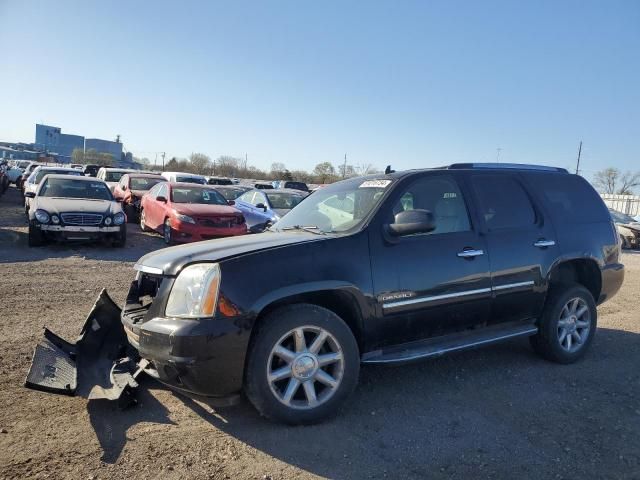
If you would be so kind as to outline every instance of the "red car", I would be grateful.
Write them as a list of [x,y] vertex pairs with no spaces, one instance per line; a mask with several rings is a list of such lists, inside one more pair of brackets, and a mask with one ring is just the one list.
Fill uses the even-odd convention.
[[125,174],[121,176],[120,180],[113,190],[113,195],[118,202],[122,202],[122,207],[126,214],[128,223],[134,223],[138,221],[142,197],[155,185],[166,180],[162,177],[154,174],[143,174],[133,173],[131,174]]
[[211,186],[188,183],[165,182],[155,186],[142,198],[140,218],[140,225],[143,231],[154,230],[161,232],[167,244],[197,241],[246,234],[247,226],[242,212],[233,206],[234,201],[228,201]]

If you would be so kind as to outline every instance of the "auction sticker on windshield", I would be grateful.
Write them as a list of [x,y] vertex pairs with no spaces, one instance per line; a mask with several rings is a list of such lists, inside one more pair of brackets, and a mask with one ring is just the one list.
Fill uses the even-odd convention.
[[362,183],[359,187],[360,188],[386,188],[391,182],[391,180],[370,180]]

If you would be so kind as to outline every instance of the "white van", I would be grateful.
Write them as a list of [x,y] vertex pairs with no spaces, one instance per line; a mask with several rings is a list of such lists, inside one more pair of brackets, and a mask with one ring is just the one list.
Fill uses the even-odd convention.
[[204,176],[195,174],[180,172],[163,172],[162,175],[168,182],[181,182],[207,185],[207,181]]
[[97,179],[105,181],[109,187],[112,193],[113,193],[115,187],[119,182],[121,177],[126,173],[138,172],[136,170],[130,169],[117,168],[105,167],[101,167],[97,173],[96,177]]

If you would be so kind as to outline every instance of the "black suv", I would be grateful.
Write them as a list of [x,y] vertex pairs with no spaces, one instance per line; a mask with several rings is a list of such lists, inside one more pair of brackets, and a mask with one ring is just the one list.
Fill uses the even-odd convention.
[[225,396],[243,390],[262,415],[288,423],[312,423],[333,414],[356,386],[360,365],[405,362],[527,335],[536,353],[558,363],[573,363],[585,353],[596,331],[597,305],[611,298],[620,288],[624,275],[616,229],[601,198],[584,179],[557,168],[517,165],[459,164],[447,167],[354,178],[327,186],[306,199],[264,234],[203,242],[156,251],[141,258],[121,317],[130,343],[151,363],[148,372],[174,388],[206,396]]

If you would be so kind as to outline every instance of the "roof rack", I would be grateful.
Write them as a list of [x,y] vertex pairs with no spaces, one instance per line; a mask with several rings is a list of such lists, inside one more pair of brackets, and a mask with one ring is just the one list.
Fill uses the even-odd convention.
[[568,171],[564,168],[539,165],[520,164],[510,163],[457,163],[449,166],[446,168],[453,169],[506,169],[525,170],[548,171],[564,173],[568,173]]

